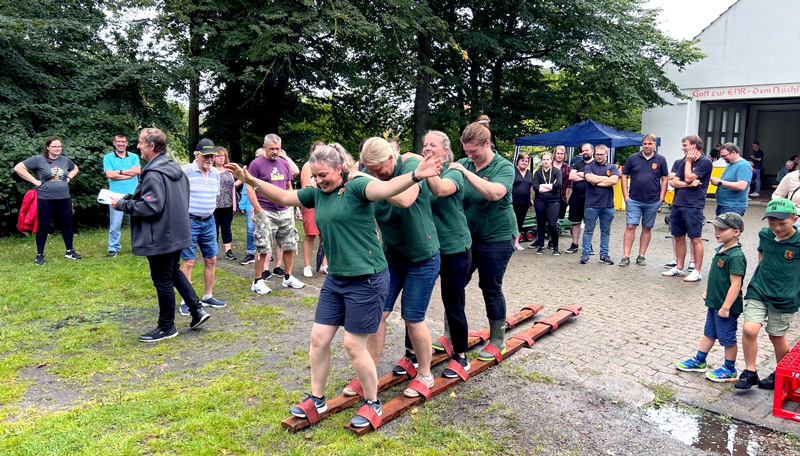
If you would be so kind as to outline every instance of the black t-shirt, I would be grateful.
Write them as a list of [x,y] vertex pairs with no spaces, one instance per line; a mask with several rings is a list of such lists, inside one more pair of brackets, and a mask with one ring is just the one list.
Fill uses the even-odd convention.
[[[572,195],[581,198],[585,198],[585,195],[587,183],[583,180],[581,181],[574,181],[572,184]],[[571,167],[573,171],[580,172],[584,172],[587,163],[582,159],[575,162]]]
[[515,174],[512,192],[512,204],[529,204],[531,196],[531,188],[533,184],[533,173],[530,169],[526,170],[525,176],[523,177],[518,168],[514,166]]
[[[605,187],[587,184],[587,188],[585,196],[585,208],[614,208],[614,191],[613,186]],[[595,161],[586,164],[584,171],[587,174],[592,174],[603,177],[609,177],[613,175],[619,176],[619,172],[616,166],[610,163],[599,164]]]
[[661,178],[668,176],[667,164],[666,160],[662,155],[654,154],[649,160],[640,152],[632,155],[627,159],[622,173],[630,177],[629,197],[635,201],[642,203],[654,203],[660,201]]

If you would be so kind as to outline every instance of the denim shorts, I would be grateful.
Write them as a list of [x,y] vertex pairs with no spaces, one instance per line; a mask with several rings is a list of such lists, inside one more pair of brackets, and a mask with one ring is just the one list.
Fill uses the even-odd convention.
[[440,267],[440,254],[438,250],[432,258],[411,263],[399,261],[387,253],[386,258],[389,267],[390,279],[389,292],[383,311],[392,312],[397,297],[402,293],[401,300],[401,318],[406,321],[414,323],[424,321],[434,286],[438,276]]
[[702,236],[703,220],[703,209],[679,206],[673,206],[670,217],[670,231],[673,236],[684,236],[688,235],[689,238],[698,238]]
[[638,226],[641,223],[644,228],[653,228],[660,206],[660,202],[648,203],[642,203],[629,198],[626,204],[626,224]]
[[374,274],[350,277],[327,275],[321,289],[314,319],[315,323],[333,326],[343,326],[347,332],[354,334],[372,334],[377,332],[380,322],[389,287],[389,273],[387,268],[382,271]]
[[732,212],[737,214],[743,217],[747,208],[748,207],[734,207],[730,206],[718,205],[715,210],[715,215],[718,216],[724,213]]
[[784,336],[790,327],[792,321],[796,313],[781,313],[764,303],[754,299],[745,299],[744,304],[744,310],[745,322],[751,322],[760,323],[763,327],[766,319],[766,333],[772,336]]
[[215,220],[213,216],[209,220],[201,221],[190,217],[190,222],[192,241],[192,246],[185,248],[181,251],[180,258],[186,260],[195,260],[198,245],[203,258],[211,258],[216,256],[218,252],[218,247]]
[[708,308],[704,331],[704,335],[712,339],[718,340],[720,345],[724,347],[737,346],[737,340],[736,336],[737,330],[737,320],[740,314],[730,313],[729,317],[725,318],[719,317],[717,309]]

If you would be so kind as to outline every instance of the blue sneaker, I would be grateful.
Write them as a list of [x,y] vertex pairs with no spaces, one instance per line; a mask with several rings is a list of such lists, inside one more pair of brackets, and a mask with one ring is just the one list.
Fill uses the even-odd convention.
[[722,383],[727,382],[733,382],[737,381],[738,377],[738,373],[734,370],[730,370],[727,366],[723,365],[718,368],[712,371],[706,373],[706,377],[710,380],[714,382]]
[[[325,396],[318,398],[308,393],[306,393],[302,402],[309,400],[313,401],[318,413],[322,413],[328,410],[327,408]],[[306,418],[306,414],[304,410],[298,406],[295,406],[290,409],[290,414],[296,417],[301,418]]]
[[589,260],[589,255],[585,254],[583,254],[580,259],[580,264],[587,264]]
[[704,361],[700,361],[694,356],[682,362],[676,363],[677,369],[682,371],[689,372],[707,372],[707,363]]
[[[371,407],[378,417],[382,416],[382,404],[380,399],[373,401],[365,399],[362,403],[362,405],[367,405]],[[350,423],[353,427],[360,428],[366,427],[370,425],[369,421],[364,417],[360,415],[356,415],[351,419]]]
[[219,308],[223,308],[227,306],[226,302],[218,300],[212,297],[211,297],[207,299],[201,299],[200,302],[202,306],[206,307]]

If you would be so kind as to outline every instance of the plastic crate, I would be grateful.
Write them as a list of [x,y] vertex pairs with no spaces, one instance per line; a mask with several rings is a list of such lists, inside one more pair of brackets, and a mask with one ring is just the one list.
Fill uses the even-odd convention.
[[773,415],[783,418],[800,421],[800,412],[789,411],[784,408],[787,402],[800,402],[800,392],[797,391],[800,386],[800,342],[798,342],[780,362],[776,369],[773,410]]

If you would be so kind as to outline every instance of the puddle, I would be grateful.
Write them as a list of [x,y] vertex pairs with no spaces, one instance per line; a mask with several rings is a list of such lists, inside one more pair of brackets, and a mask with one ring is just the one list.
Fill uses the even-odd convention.
[[703,411],[698,412],[675,406],[665,406],[658,408],[650,408],[645,411],[645,420],[685,444],[707,452],[720,455],[753,456],[761,456],[777,454],[800,454],[800,445],[797,441],[782,434],[773,433],[763,428]]

